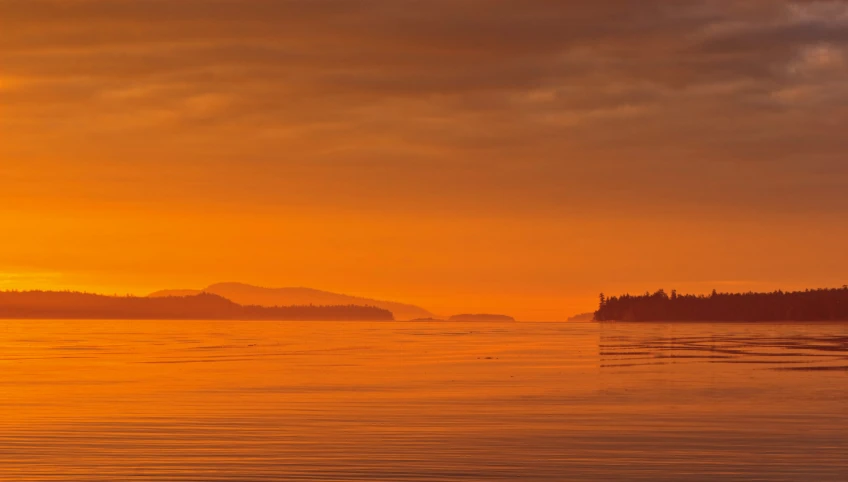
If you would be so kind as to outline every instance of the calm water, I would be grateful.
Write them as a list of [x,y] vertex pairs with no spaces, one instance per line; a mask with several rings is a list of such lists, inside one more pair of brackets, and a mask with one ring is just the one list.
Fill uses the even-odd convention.
[[622,324],[285,323],[254,322],[114,322],[0,321],[0,480],[313,481],[404,481],[743,480],[848,481],[848,325]]

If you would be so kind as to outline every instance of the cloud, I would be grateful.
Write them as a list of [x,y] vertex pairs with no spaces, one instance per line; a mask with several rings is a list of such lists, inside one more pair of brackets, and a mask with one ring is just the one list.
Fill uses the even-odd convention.
[[837,166],[846,143],[841,128],[848,119],[845,54],[848,43],[848,1],[703,0],[691,2],[608,0],[569,2],[554,0],[182,0],[178,2],[151,0],[7,0],[0,3],[4,34],[0,39],[0,62],[9,81],[0,82],[0,100],[14,114],[2,124],[24,137],[47,118],[38,135],[77,138],[96,135],[105,147],[131,138],[180,150],[181,162],[227,151],[249,164],[285,150],[283,165],[306,159],[360,166],[364,157],[384,175],[402,176],[391,164],[426,155],[448,175],[463,175],[462,163],[513,166],[528,175],[527,196],[539,192],[531,176],[544,171],[546,180],[587,185],[607,175],[615,185],[633,177],[650,187],[664,177],[653,172],[663,168],[679,174],[677,181],[691,188],[702,182],[744,198],[724,181],[741,164],[770,165],[762,177],[751,180],[750,188],[765,195],[783,175],[809,173],[810,162],[840,178],[846,173]]

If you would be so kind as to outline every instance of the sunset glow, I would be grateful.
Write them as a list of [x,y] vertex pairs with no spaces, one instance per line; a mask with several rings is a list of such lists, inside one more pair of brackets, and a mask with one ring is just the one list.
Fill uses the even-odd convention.
[[0,0],[0,482],[513,482],[848,481],[848,0]]
[[594,309],[600,290],[643,292],[663,287],[702,293],[714,288],[746,291],[844,285],[846,270],[848,151],[848,56],[844,32],[848,25],[848,7],[841,1],[692,2],[672,5],[668,1],[520,2],[500,1],[299,1],[1,0],[0,13],[0,288],[68,289],[142,295],[163,288],[199,288],[218,281],[240,281],[268,287],[302,286],[418,304],[445,316],[459,310],[505,312],[527,320],[556,320]]

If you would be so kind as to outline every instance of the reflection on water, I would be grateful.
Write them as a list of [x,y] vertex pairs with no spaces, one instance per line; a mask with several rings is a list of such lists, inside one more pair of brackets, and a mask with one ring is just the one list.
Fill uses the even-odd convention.
[[511,480],[550,481],[593,480],[730,480],[848,481],[848,325],[642,324],[585,324],[146,322],[0,321],[0,480],[312,481]]
[[600,353],[603,367],[637,366],[647,364],[664,364],[687,362],[768,364],[779,370],[830,371],[848,371],[848,330],[834,330],[832,325],[777,325],[766,329],[755,325],[723,324],[709,325],[708,330],[701,329],[696,325],[637,325],[627,333],[621,333],[622,324],[605,324],[601,332]]

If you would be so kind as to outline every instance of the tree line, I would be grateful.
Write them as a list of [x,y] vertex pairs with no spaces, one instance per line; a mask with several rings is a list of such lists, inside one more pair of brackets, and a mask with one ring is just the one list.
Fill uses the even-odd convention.
[[191,296],[156,297],[111,296],[69,291],[0,291],[0,318],[9,319],[151,319],[174,320],[310,320],[363,320],[382,321],[395,319],[391,311],[371,306],[347,305],[327,305],[277,306],[271,307],[240,305],[220,296],[208,293]]
[[594,314],[595,321],[821,321],[848,321],[848,285],[841,288],[785,292],[780,290],[768,293],[719,293],[714,290],[710,295],[681,295],[673,290],[670,295],[661,289],[654,293],[633,296],[628,294],[607,298],[601,292],[599,308]]

